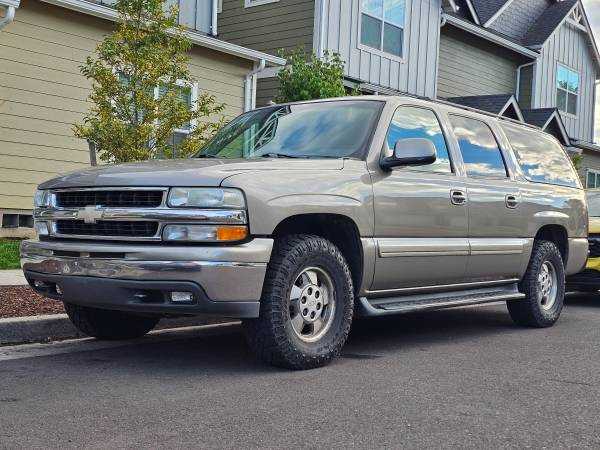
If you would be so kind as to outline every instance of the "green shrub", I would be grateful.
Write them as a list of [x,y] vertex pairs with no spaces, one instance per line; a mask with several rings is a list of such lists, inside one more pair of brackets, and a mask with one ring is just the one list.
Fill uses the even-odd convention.
[[302,49],[298,49],[288,54],[283,55],[287,61],[286,66],[278,72],[279,89],[276,101],[280,103],[347,96],[344,84],[344,63],[338,54],[326,52],[322,58],[318,58],[315,53],[308,54]]

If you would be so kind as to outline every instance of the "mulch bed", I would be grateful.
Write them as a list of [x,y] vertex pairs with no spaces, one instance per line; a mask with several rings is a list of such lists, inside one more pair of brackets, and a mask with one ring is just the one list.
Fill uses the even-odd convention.
[[0,286],[0,318],[29,316],[64,313],[63,302],[48,299],[37,294],[29,286]]

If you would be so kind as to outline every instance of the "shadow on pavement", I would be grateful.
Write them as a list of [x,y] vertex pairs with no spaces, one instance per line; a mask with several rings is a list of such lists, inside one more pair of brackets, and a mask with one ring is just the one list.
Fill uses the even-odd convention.
[[[62,360],[87,372],[110,369],[111,373],[139,371],[149,374],[176,379],[200,375],[228,375],[277,372],[282,370],[264,365],[254,359],[244,340],[240,326],[234,326],[217,334],[205,335],[200,331],[178,339],[147,342],[143,339],[125,346],[87,351],[85,347],[76,353],[53,355],[57,362]],[[363,318],[356,320],[341,359],[376,359],[384,353],[397,351],[408,352],[432,347],[476,340],[522,330],[513,324],[504,305],[464,308],[375,319]]]

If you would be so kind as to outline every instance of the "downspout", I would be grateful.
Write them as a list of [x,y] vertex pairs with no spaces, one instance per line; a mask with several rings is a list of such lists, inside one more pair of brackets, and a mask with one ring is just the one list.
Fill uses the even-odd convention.
[[261,59],[257,67],[256,67],[246,75],[244,85],[245,100],[244,101],[244,112],[254,109],[256,106],[256,94],[257,78],[257,74],[261,72],[265,69],[266,63],[265,59]]
[[219,0],[212,0],[212,4],[211,25],[211,33],[213,36],[217,36],[218,32],[218,28],[217,24],[218,20],[218,8]]
[[6,26],[13,21],[15,14],[16,8],[13,6],[7,6],[6,8],[6,12],[4,17],[0,19],[0,30]]

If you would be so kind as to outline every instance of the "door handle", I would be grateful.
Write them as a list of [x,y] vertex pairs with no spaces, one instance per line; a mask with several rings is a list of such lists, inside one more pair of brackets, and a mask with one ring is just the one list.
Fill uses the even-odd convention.
[[462,190],[453,189],[450,193],[451,201],[452,205],[463,205],[467,203],[467,198],[465,194]]
[[519,204],[519,200],[517,196],[509,194],[510,195],[506,195],[505,200],[506,207],[510,209],[515,209],[517,208]]

